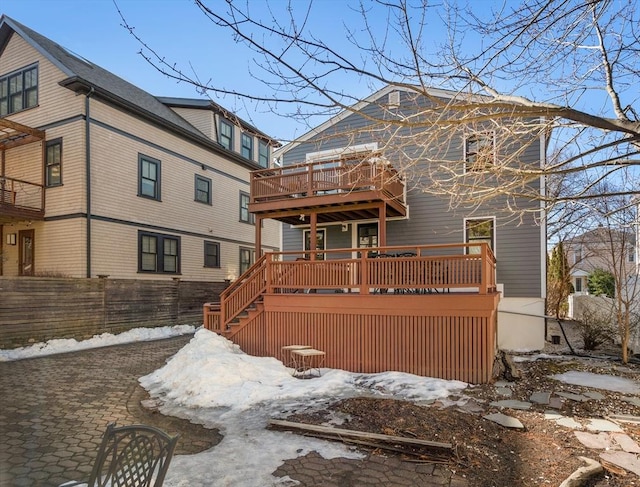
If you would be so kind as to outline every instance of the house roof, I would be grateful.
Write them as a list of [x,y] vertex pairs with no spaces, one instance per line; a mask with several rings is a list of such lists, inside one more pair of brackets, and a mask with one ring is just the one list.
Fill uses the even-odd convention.
[[268,140],[274,146],[279,146],[280,143],[241,118],[215,102],[211,100],[174,97],[157,97],[158,100],[170,107],[183,108],[204,109],[211,110],[239,124],[242,128],[247,130],[261,138]]
[[[274,157],[278,157],[286,153],[302,143],[321,133],[330,127],[338,123],[354,113],[359,111],[380,98],[387,95],[392,92],[399,91],[417,94],[418,92],[410,86],[394,85],[387,85],[374,93],[352,105],[349,109],[342,110],[337,114],[329,119],[325,122],[302,135],[294,141],[287,144],[274,153]],[[461,95],[461,93],[456,91],[434,88],[427,88],[424,92],[429,95],[435,97],[450,99]],[[481,95],[464,95],[471,97],[481,97]],[[423,88],[415,87],[421,90]]]
[[125,109],[220,153],[251,169],[256,169],[260,167],[257,163],[248,160],[238,154],[226,149],[216,141],[206,136],[156,97],[97,65],[81,57],[60,45],[7,16],[0,17],[0,55],[14,31],[42,55],[68,76],[60,85],[81,93],[93,93],[93,95]]
[[568,238],[564,241],[565,245],[583,245],[604,243],[608,241],[612,238],[619,240],[626,239],[631,244],[635,244],[635,233],[632,231],[624,231],[615,229],[611,229],[603,227],[597,227],[574,237]]

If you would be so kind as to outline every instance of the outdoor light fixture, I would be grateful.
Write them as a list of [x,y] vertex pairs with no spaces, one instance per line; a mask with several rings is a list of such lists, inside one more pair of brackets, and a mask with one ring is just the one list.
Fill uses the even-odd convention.
[[14,233],[10,233],[6,235],[6,244],[9,245],[16,245],[17,241],[17,235]]

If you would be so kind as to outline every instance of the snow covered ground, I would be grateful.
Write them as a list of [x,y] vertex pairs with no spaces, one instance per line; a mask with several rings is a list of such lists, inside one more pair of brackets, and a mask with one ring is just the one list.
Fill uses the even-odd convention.
[[[158,404],[161,412],[220,430],[225,438],[212,449],[193,455],[178,455],[173,458],[164,486],[171,487],[233,486],[238,487],[291,486],[297,483],[288,478],[276,479],[270,474],[285,461],[315,451],[325,458],[343,457],[359,458],[362,454],[343,445],[284,432],[266,430],[269,419],[346,397],[369,395],[403,398],[419,401],[445,400],[452,393],[467,388],[467,383],[422,377],[398,372],[374,374],[357,374],[340,370],[322,369],[321,377],[305,380],[292,377],[291,372],[278,359],[249,356],[228,340],[204,329],[198,329],[190,342],[171,358],[165,366],[140,379],[141,384]],[[55,340],[16,350],[0,350],[0,360],[14,360],[142,340],[150,340],[194,332],[193,327],[175,327],[137,329],[115,336],[107,333],[82,342],[74,340]]]
[[[148,329],[135,329],[117,336],[106,334],[81,342],[73,340],[56,340],[16,350],[0,350],[0,360],[12,360],[142,340],[149,340],[196,332],[193,338],[161,368],[139,379],[164,414],[184,418],[209,428],[218,428],[225,438],[212,449],[193,455],[178,455],[173,460],[165,483],[167,487],[235,486],[240,487],[297,485],[295,481],[285,478],[277,479],[270,475],[285,460],[305,455],[312,450],[327,458],[341,457],[359,458],[359,453],[343,445],[266,429],[268,420],[347,397],[372,396],[408,399],[416,402],[440,400],[446,403],[448,397],[465,389],[469,384],[394,372],[362,374],[324,368],[320,377],[305,381],[292,377],[291,371],[275,358],[255,357],[247,355],[231,342],[209,331],[186,326]],[[555,378],[577,385],[587,380],[592,386],[596,382],[603,388],[625,389],[629,385],[612,382],[612,376],[598,376],[570,372]],[[333,421],[338,423],[343,419],[336,417]]]

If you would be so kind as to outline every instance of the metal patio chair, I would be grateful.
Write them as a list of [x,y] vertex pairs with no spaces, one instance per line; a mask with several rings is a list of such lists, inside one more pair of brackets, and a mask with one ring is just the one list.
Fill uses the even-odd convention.
[[[110,423],[105,432],[88,483],[88,487],[161,487],[174,452],[179,435],[171,437],[164,432],[154,427],[143,425],[135,425],[116,427],[116,423]],[[59,487],[83,486],[83,482],[66,482]]]

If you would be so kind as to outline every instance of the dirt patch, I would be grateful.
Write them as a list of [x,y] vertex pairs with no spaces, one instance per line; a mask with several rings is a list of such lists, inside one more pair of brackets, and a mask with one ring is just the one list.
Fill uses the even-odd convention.
[[[549,406],[533,404],[530,410],[501,409],[490,404],[495,401],[506,399],[529,401],[532,393],[546,391],[551,393],[564,392],[578,394],[596,391],[604,397],[586,401],[564,400],[557,412],[578,421],[590,418],[604,418],[612,414],[639,415],[638,407],[622,399],[631,395],[568,384],[555,380],[552,376],[569,370],[621,376],[635,380],[640,377],[638,365],[623,366],[609,359],[577,358],[549,359],[516,363],[522,378],[508,385],[513,394],[507,398],[499,395],[495,384],[471,387],[462,392],[460,396],[428,405],[419,405],[406,401],[371,397],[340,400],[321,410],[290,416],[288,420],[425,440],[452,443],[456,449],[447,462],[448,467],[457,474],[467,478],[472,487],[557,486],[584,463],[578,457],[583,456],[597,460],[601,451],[588,448],[578,441],[573,430],[559,425],[543,416]],[[584,487],[621,487],[640,486],[640,478],[631,472],[621,475],[606,471]],[[509,429],[487,420],[483,415],[500,412],[519,419],[524,426],[524,430]],[[631,438],[640,443],[640,426],[627,423],[622,427]],[[416,457],[398,454],[408,461],[420,461]],[[393,454],[385,450],[384,455]]]

